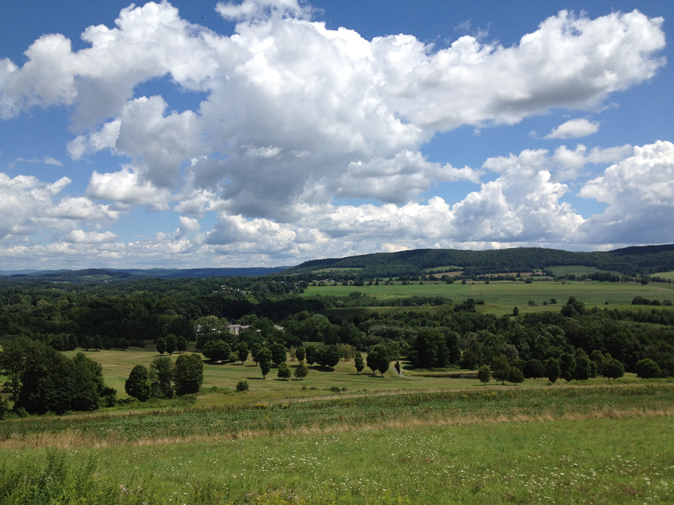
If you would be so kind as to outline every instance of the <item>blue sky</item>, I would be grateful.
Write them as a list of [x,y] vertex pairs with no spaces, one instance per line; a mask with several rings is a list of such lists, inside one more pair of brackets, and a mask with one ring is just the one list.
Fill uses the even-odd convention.
[[431,247],[480,249],[530,246],[602,251],[627,245],[674,242],[674,75],[670,45],[674,7],[671,1],[465,2],[244,0],[233,2],[182,1],[146,3],[25,0],[0,5],[0,268],[174,267],[291,265],[314,258]]

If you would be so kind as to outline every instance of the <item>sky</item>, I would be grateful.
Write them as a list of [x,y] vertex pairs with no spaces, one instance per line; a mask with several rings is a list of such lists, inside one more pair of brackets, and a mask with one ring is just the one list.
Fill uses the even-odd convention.
[[578,251],[607,250],[633,245],[674,243],[674,59],[668,39],[674,32],[674,3],[669,0],[514,1],[298,0],[174,1],[131,5],[123,1],[26,0],[0,3],[0,270],[77,268],[228,267],[293,265],[311,259],[424,248],[491,249],[515,247],[544,247]]

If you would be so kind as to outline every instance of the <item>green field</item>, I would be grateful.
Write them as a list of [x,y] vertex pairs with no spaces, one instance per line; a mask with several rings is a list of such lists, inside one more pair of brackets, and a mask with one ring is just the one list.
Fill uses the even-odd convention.
[[[71,422],[57,419],[26,420],[0,424],[4,429],[0,470],[0,503],[177,504],[345,504],[528,503],[553,501],[557,503],[665,503],[674,500],[674,423],[671,416],[674,388],[663,384],[644,387],[556,388],[537,390],[479,388],[475,392],[348,399],[271,406],[202,411],[151,413],[141,416],[79,416]],[[63,448],[57,451],[43,449],[46,444]]]
[[566,266],[560,266],[550,267],[546,270],[550,270],[555,276],[576,275],[575,276],[587,275],[591,275],[595,273],[611,273],[619,275],[619,272],[614,272],[616,271],[609,272],[605,270],[601,270],[594,267],[578,265],[568,265]]
[[357,272],[362,270],[362,268],[355,267],[351,268],[331,267],[330,268],[326,268],[312,271],[312,273],[332,273],[332,272],[336,273],[353,272]]
[[487,306],[483,309],[497,311],[506,309],[510,310],[515,306],[529,310],[528,303],[531,299],[538,307],[554,298],[560,303],[565,303],[570,296],[574,296],[589,306],[604,306],[607,301],[611,305],[629,305],[636,295],[644,298],[661,300],[674,298],[674,285],[652,283],[645,286],[634,283],[618,283],[583,281],[567,281],[563,282],[545,281],[535,281],[529,284],[519,281],[514,282],[504,281],[487,283],[470,281],[466,284],[457,283],[451,284],[427,281],[422,284],[417,282],[406,285],[395,283],[391,285],[367,286],[308,286],[303,296],[321,295],[326,296],[346,296],[350,293],[356,291],[382,299],[417,296],[444,296],[458,302],[471,298],[484,300]]
[[[286,397],[316,396],[315,389],[324,391],[334,387],[345,388],[349,391],[389,391],[442,389],[462,387],[471,387],[480,384],[477,379],[451,379],[414,376],[414,372],[404,372],[405,377],[398,377],[392,366],[383,378],[378,373],[375,377],[368,368],[358,375],[353,362],[340,362],[334,369],[322,368],[316,365],[311,367],[308,377],[302,380],[278,380],[276,369],[272,369],[264,381],[258,366],[250,360],[243,367],[241,363],[213,364],[204,360],[204,388],[216,387],[234,389],[239,380],[248,380],[251,392],[261,399],[271,396]],[[154,358],[160,356],[149,342],[147,348],[130,348],[126,351],[112,350],[90,351],[84,353],[89,357],[102,364],[105,383],[118,389],[118,398],[126,398],[124,384],[133,367],[139,363],[148,367]],[[544,380],[526,380],[524,387],[543,384]],[[63,353],[70,357],[83,350],[78,349]],[[288,364],[292,372],[297,364],[297,360]],[[174,362],[179,354],[175,354],[171,358]]]
[[668,272],[664,272],[653,274],[652,277],[658,277],[666,279],[670,279],[674,280],[674,271],[670,271]]

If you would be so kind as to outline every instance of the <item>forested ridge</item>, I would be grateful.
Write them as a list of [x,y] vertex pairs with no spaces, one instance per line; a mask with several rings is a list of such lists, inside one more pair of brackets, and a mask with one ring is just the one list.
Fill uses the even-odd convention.
[[674,270],[674,245],[633,247],[606,252],[573,252],[561,250],[538,248],[518,248],[480,251],[460,250],[425,249],[387,253],[379,253],[336,259],[324,259],[308,261],[284,272],[289,274],[326,269],[360,269],[359,275],[363,277],[402,275],[419,275],[425,269],[452,266],[462,268],[467,275],[477,275],[508,272],[528,272],[534,270],[544,270],[556,266],[580,265],[634,276]]

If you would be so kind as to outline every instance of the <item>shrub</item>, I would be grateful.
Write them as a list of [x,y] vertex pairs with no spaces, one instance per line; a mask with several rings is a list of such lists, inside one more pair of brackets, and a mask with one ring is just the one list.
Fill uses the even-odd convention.
[[249,385],[247,381],[248,380],[240,380],[237,384],[236,386],[236,390],[240,392],[244,392],[249,390]]
[[662,373],[660,367],[656,362],[648,358],[646,358],[641,360],[636,363],[636,372],[638,377],[645,378],[653,378],[660,377]]

